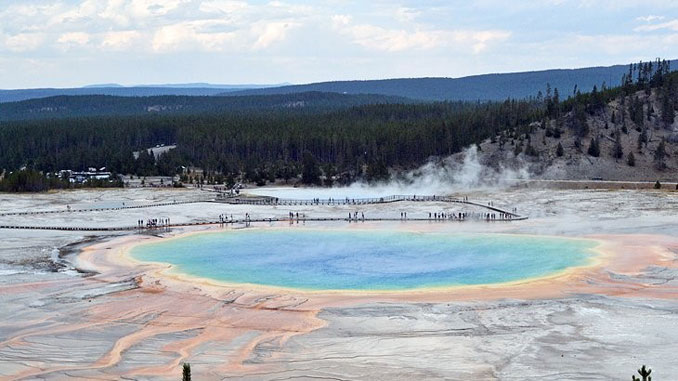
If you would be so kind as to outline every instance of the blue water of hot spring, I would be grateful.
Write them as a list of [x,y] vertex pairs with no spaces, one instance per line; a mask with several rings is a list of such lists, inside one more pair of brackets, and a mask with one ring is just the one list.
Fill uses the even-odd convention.
[[231,283],[243,283],[311,290],[401,290],[436,287],[503,283],[553,274],[574,266],[586,265],[590,260],[595,242],[575,239],[494,234],[453,234],[366,230],[248,229],[186,236],[155,243],[140,245],[132,249],[131,255],[140,261],[170,263],[180,273]]

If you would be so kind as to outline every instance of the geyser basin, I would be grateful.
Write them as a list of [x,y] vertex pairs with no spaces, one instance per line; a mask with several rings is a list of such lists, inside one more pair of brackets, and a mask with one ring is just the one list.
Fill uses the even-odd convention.
[[574,266],[586,265],[592,254],[591,249],[597,244],[593,241],[559,238],[490,234],[459,234],[417,233],[397,231],[312,230],[302,229],[249,229],[245,230],[192,235],[134,247],[131,252],[132,257],[142,261],[170,263],[181,273],[231,283],[246,283],[288,288],[315,290],[398,290],[465,285],[494,284],[550,275]]

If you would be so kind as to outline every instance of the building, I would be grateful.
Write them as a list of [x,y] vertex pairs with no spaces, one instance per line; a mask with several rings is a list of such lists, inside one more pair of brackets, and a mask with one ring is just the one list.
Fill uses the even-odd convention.
[[68,179],[69,182],[74,183],[81,184],[90,180],[112,180],[112,173],[107,171],[106,172],[106,167],[103,167],[99,169],[94,168],[90,168],[86,171],[81,171],[63,170],[59,171],[59,177],[63,179]]

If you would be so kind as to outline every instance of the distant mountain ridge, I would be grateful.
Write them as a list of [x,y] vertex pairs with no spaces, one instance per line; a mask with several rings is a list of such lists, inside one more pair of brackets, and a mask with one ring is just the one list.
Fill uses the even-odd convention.
[[[429,101],[442,101],[446,100],[457,101],[499,101],[511,98],[522,99],[537,95],[539,91],[544,92],[548,83],[552,89],[557,88],[563,98],[573,94],[575,86],[582,92],[591,91],[594,85],[600,86],[605,82],[608,87],[619,86],[622,75],[628,72],[629,64],[604,67],[595,67],[575,69],[560,69],[526,72],[478,75],[459,78],[412,78],[354,81],[337,81],[285,86],[262,89],[251,89],[221,94],[233,96],[248,95],[281,94],[314,91],[353,94],[376,94],[405,97],[413,99]],[[678,61],[674,60],[670,62],[674,66]]]
[[233,91],[241,91],[245,89],[253,89],[264,88],[268,86],[280,86],[278,85],[220,85],[196,83],[194,84],[171,84],[143,85],[126,87],[118,84],[96,84],[78,88],[48,88],[28,89],[0,90],[0,103],[17,102],[26,100],[59,96],[107,95],[125,97],[140,97],[173,95],[178,96],[212,96]]
[[[92,84],[80,87],[83,88],[180,88],[214,88],[231,90],[229,89],[256,89],[272,87],[278,87],[291,85],[290,83],[270,84],[215,84],[200,82],[196,83],[179,83],[157,84],[140,84],[128,86],[115,83],[97,84]],[[65,90],[63,89],[59,89],[55,88],[55,90]]]
[[185,83],[163,84],[144,84],[132,86],[127,86],[130,87],[165,88],[199,88],[222,89],[232,90],[255,89],[261,89],[275,87],[279,87],[291,85],[290,83],[270,84],[217,84],[205,83],[199,82],[201,83]]
[[291,94],[230,97],[204,96],[182,96],[170,95],[143,97],[125,97],[105,95],[58,96],[5,103],[0,103],[0,121],[53,119],[98,116],[136,116],[168,114],[179,115],[191,114],[196,115],[208,113],[226,113],[282,111],[295,112],[310,112],[322,110],[326,111],[370,104],[410,103],[414,101],[400,97],[361,94],[357,95],[348,95],[333,93],[308,92]]
[[[400,97],[423,101],[501,101],[508,98],[523,99],[545,91],[547,84],[553,89],[558,89],[563,99],[574,93],[574,87],[583,92],[589,92],[595,84],[600,87],[604,82],[610,87],[619,85],[622,75],[628,72],[629,64],[604,67],[594,67],[574,69],[559,69],[525,72],[476,75],[458,78],[438,78],[432,77],[371,80],[334,81],[295,85],[255,85],[251,84],[225,85],[200,83],[140,85],[127,87],[116,84],[95,84],[84,87],[58,89],[54,88],[32,89],[0,90],[0,103],[14,102],[32,99],[59,96],[106,95],[121,97],[176,96],[232,96],[255,95],[280,95],[313,92],[348,94],[369,94]],[[675,67],[678,61],[672,60],[670,66]]]

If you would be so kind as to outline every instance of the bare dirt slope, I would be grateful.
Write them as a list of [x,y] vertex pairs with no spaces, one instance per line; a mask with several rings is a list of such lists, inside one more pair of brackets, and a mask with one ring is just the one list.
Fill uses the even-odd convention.
[[[497,136],[484,142],[480,146],[479,158],[482,163],[489,166],[514,168],[527,166],[535,178],[548,179],[591,179],[645,181],[676,181],[678,177],[678,123],[667,124],[661,120],[660,109],[660,97],[654,91],[648,94],[641,90],[632,96],[615,99],[594,113],[585,115],[589,133],[579,137],[571,126],[572,114],[567,114],[556,120],[546,120],[540,123],[533,123],[530,127],[531,132],[520,134],[515,132]],[[643,106],[643,122],[636,124],[630,113],[634,102]],[[663,140],[665,144],[666,156],[660,163],[655,159],[655,152]],[[599,142],[600,153],[597,157],[588,153],[592,138]],[[623,152],[622,156],[618,158],[614,157],[617,135]],[[557,151],[559,143],[563,148],[560,156]],[[628,157],[632,154],[634,161],[631,166]],[[647,141],[642,141],[642,136],[647,136]]]

